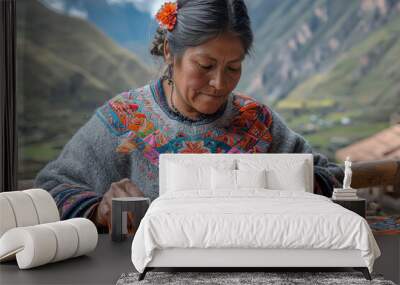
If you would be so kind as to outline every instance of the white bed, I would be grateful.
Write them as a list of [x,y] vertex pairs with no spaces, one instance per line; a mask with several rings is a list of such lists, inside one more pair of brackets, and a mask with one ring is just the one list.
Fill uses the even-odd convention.
[[[132,262],[141,275],[139,279],[143,279],[147,271],[157,267],[242,267],[353,267],[362,270],[366,278],[370,278],[374,261],[381,254],[367,223],[362,217],[332,202],[328,198],[313,194],[313,169],[312,154],[161,154],[160,159],[160,197],[154,200],[139,226],[132,244]],[[233,188],[227,178],[230,173],[235,173],[235,187]],[[267,184],[259,188],[261,182],[264,176]],[[214,169],[210,178],[210,165]],[[208,180],[212,180],[210,189]],[[266,170],[264,174],[259,170]],[[235,172],[231,169],[240,169]]]

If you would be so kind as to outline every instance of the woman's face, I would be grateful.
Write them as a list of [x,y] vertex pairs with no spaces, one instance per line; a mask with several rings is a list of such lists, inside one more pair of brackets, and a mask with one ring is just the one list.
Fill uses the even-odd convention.
[[188,113],[195,115],[199,113],[208,114],[214,114],[227,100],[229,95],[234,89],[240,80],[241,74],[242,62],[245,56],[245,52],[242,43],[238,37],[230,33],[225,33],[201,45],[186,49],[183,55],[179,59],[175,58],[173,66],[173,77],[175,84],[175,94],[174,103],[179,100],[177,106],[179,110],[183,109]]

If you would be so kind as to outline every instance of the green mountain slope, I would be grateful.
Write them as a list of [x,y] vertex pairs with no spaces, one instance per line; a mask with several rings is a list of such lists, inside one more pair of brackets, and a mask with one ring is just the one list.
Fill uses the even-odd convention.
[[[337,102],[347,109],[353,109],[359,107],[370,109],[378,107],[392,110],[394,104],[400,104],[400,16],[384,27],[368,36],[365,40],[340,56],[334,66],[328,71],[312,77],[296,87],[288,96],[285,100],[279,102],[278,106],[283,106],[291,101],[300,102],[310,100],[319,100],[330,99],[332,103]],[[387,119],[387,114],[377,114],[378,117]]]
[[151,71],[132,53],[118,46],[95,27],[84,20],[59,14],[49,10],[36,1],[28,0],[22,0],[17,2],[17,76],[18,123],[20,151],[20,178],[33,178],[39,169],[48,161],[55,158],[64,144],[93,113],[95,109],[116,94],[125,90],[143,85],[152,78]]
[[[286,98],[277,104],[278,109],[294,119],[288,120],[292,127],[301,132],[309,133],[308,137],[311,142],[322,149],[329,152],[328,146],[332,147],[338,141],[337,147],[347,144],[373,134],[389,125],[390,116],[400,110],[400,16],[393,19],[376,31],[372,33],[362,41],[340,56],[334,64],[325,72],[311,77],[292,90]],[[312,114],[319,114],[317,119],[313,116],[314,126],[309,124]],[[302,121],[294,118],[293,114],[302,117]],[[335,147],[329,151],[334,151]]]
[[385,26],[388,21],[399,16],[400,12],[400,0],[392,0],[373,1],[365,0],[332,1],[328,0],[302,0],[260,1],[246,0],[252,18],[255,41],[254,59],[249,61],[244,73],[244,77],[240,85],[240,89],[265,102],[272,104],[287,96],[296,86],[314,75],[329,68],[343,53],[347,51],[381,26]]
[[381,0],[377,1],[365,0],[332,1],[328,0],[273,0],[269,1],[255,0],[247,0],[255,35],[255,46],[253,59],[248,60],[239,88],[257,99],[278,109],[285,119],[293,129],[306,136],[315,148],[333,159],[336,149],[371,135],[388,126],[391,116],[400,110],[399,75],[399,61],[400,57],[399,42],[400,0]]

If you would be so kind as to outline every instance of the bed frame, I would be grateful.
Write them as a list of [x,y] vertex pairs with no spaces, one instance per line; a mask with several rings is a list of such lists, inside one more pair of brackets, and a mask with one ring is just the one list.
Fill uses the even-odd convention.
[[[359,250],[340,250],[318,249],[268,249],[240,248],[209,248],[205,249],[195,248],[169,248],[155,250],[153,258],[149,263],[143,272],[139,276],[139,280],[143,280],[147,272],[156,269],[179,268],[192,269],[197,268],[212,269],[228,268],[234,271],[253,271],[254,268],[259,269],[273,269],[284,268],[290,270],[289,268],[307,268],[311,269],[320,268],[353,268],[354,270],[361,271],[367,280],[371,280],[371,276]],[[307,192],[313,192],[313,158],[312,154],[161,154],[159,157],[159,174],[160,196],[166,191],[165,187],[167,178],[167,165],[169,161],[174,161],[188,158],[191,162],[218,159],[254,158],[256,156],[259,158],[266,158],[266,155],[269,161],[287,159],[289,158],[306,162],[307,168],[306,174],[308,178]]]
[[171,248],[161,250],[159,249],[155,250],[153,259],[139,276],[139,280],[143,280],[147,272],[159,268],[188,268],[192,269],[197,268],[227,268],[242,272],[247,270],[251,271],[255,268],[259,269],[284,268],[291,270],[288,268],[308,268],[312,269],[319,268],[353,268],[354,270],[361,271],[367,280],[372,279],[359,250],[337,250],[315,249],[248,249],[228,248],[224,249],[218,248],[203,249],[191,248]]

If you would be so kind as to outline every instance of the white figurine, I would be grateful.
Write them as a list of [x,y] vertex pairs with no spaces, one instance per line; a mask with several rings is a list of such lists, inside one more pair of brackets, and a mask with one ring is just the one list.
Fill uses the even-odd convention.
[[352,189],[350,185],[351,185],[352,173],[351,167],[352,163],[350,159],[350,157],[346,157],[345,166],[344,174],[345,174],[343,182],[343,189]]

